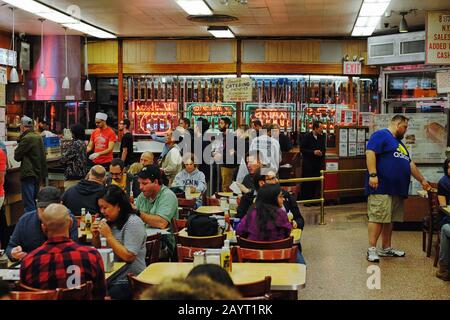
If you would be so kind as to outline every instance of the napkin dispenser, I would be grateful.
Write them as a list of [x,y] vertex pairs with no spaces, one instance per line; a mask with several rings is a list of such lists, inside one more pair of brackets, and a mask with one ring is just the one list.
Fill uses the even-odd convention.
[[100,248],[102,249],[97,249],[101,255],[103,261],[104,267],[104,269],[106,273],[111,272],[113,271],[114,261],[114,254],[112,249],[110,248]]

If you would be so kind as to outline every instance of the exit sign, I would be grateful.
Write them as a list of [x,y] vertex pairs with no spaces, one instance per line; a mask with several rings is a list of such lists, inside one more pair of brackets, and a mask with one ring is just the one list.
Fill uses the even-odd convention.
[[346,61],[343,64],[343,74],[346,75],[360,75],[361,73],[361,64],[360,62]]

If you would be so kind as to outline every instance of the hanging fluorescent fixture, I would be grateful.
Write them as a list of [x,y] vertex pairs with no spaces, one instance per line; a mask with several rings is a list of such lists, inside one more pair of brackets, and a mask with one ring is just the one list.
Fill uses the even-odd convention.
[[235,36],[231,30],[227,27],[218,27],[212,26],[207,28],[207,30],[217,38],[234,38]]
[[4,2],[18,8],[30,13],[34,14],[43,18],[65,26],[71,29],[79,31],[83,33],[88,34],[94,37],[101,38],[117,38],[114,34],[110,33],[86,23],[81,21],[66,13],[53,8],[38,1],[32,0],[1,0]]
[[86,77],[86,80],[84,88],[85,91],[91,91],[92,89],[90,81],[88,77],[89,77],[88,70],[88,47],[87,36],[85,36],[85,41],[84,54],[85,56],[84,61],[84,65]]
[[372,35],[378,24],[381,18],[389,5],[391,0],[364,0],[352,31],[352,36],[368,36]]
[[176,0],[177,3],[184,11],[190,15],[213,15],[213,12],[209,6],[202,0]]
[[46,86],[46,80],[44,72],[44,51],[45,53],[44,47],[43,28],[44,23],[45,19],[41,19],[43,18],[39,19],[41,22],[41,52],[40,56],[41,62],[41,71],[40,76],[38,80],[38,83],[40,87],[45,88]]

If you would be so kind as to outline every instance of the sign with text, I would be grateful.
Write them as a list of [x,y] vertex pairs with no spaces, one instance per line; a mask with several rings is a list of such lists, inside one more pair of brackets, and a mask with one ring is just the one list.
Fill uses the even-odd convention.
[[437,72],[436,75],[436,80],[437,90],[438,94],[449,93],[450,93],[450,71],[446,71],[444,72]]
[[210,123],[212,128],[217,128],[220,118],[224,117],[228,117],[232,122],[234,129],[236,126],[236,103],[219,103],[197,102],[192,102],[190,103],[186,103],[185,113],[187,118],[191,119],[191,123],[196,121],[200,117],[206,118]]
[[150,134],[153,130],[157,135],[165,134],[168,130],[177,126],[178,122],[178,106],[177,102],[156,102],[158,101],[139,102],[135,101],[132,105],[130,119],[133,119],[134,123],[134,129],[133,134],[139,135],[140,134]]
[[360,75],[361,73],[361,63],[359,62],[348,61],[344,61],[343,66],[343,74],[346,75]]
[[252,84],[252,80],[249,78],[224,78],[224,101],[237,102],[243,102],[252,100],[252,91],[253,89]]
[[289,131],[293,129],[293,120],[295,117],[295,103],[246,103],[244,107],[246,118],[246,123],[249,124],[254,120],[260,120],[264,124],[278,124],[282,128]]
[[450,64],[450,11],[446,11],[444,12],[427,12],[426,29],[426,64]]

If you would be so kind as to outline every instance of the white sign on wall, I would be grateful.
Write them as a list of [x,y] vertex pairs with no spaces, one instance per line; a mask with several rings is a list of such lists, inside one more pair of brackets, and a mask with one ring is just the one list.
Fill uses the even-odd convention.
[[348,61],[344,61],[343,66],[343,74],[346,75],[360,75],[361,73],[361,68],[362,66],[360,62]]
[[253,90],[252,81],[250,78],[224,78],[224,101],[229,102],[241,102],[252,101],[252,94]]
[[443,72],[436,72],[436,80],[437,90],[438,94],[449,93],[450,93],[450,71],[447,71]]
[[426,64],[437,64],[441,65],[446,64],[450,64],[450,11],[438,11],[434,12],[427,12],[426,27]]

